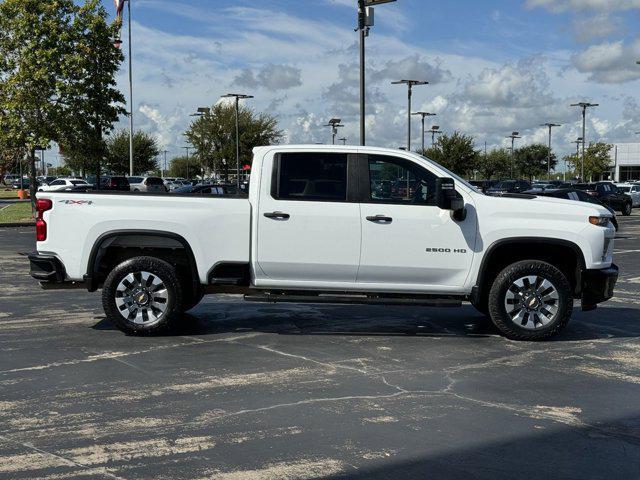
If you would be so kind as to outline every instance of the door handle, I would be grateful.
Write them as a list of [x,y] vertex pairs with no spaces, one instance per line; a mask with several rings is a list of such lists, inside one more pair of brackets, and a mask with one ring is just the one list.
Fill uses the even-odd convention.
[[290,216],[289,214],[277,211],[275,212],[270,212],[264,213],[264,217],[272,219],[278,219],[287,220],[291,217]]
[[382,215],[377,215],[375,216],[367,216],[366,219],[371,222],[376,223],[392,223],[393,219],[390,217]]

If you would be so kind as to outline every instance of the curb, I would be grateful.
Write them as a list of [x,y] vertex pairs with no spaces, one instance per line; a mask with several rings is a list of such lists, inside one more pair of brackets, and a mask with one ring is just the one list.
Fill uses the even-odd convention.
[[0,223],[0,228],[23,227],[31,227],[35,226],[35,222],[22,222],[20,223]]

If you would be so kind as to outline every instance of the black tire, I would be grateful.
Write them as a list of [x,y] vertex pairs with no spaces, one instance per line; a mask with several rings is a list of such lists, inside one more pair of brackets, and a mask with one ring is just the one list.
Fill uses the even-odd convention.
[[632,208],[633,210],[632,203],[625,203],[623,206],[622,211],[622,215],[625,216],[630,216],[632,213]]
[[[120,330],[129,335],[150,335],[163,333],[171,329],[178,320],[181,312],[182,298],[182,287],[174,267],[168,263],[155,257],[135,257],[124,262],[115,267],[108,276],[104,283],[102,294],[103,309],[109,321]],[[166,298],[163,302],[164,311],[158,314],[153,320],[137,323],[132,319],[127,319],[120,313],[121,309],[117,305],[118,298],[126,298],[118,290],[128,276],[137,272],[147,272],[160,281],[164,286],[163,291]],[[122,311],[130,310],[125,307]],[[133,298],[131,294],[128,298]]]
[[[515,263],[506,267],[496,278],[491,288],[488,299],[489,311],[492,321],[503,336],[515,340],[522,340],[533,341],[547,339],[557,334],[566,327],[571,317],[573,309],[573,300],[571,284],[563,273],[552,265],[541,261],[529,260]],[[543,324],[539,313],[530,313],[524,308],[518,310],[515,306],[512,313],[523,312],[523,322],[517,321],[507,312],[506,302],[509,302],[507,295],[513,285],[528,276],[534,276],[547,281],[555,288],[557,300],[553,300],[556,310],[547,324]],[[534,328],[525,328],[525,322],[528,327],[530,319]],[[549,315],[548,311],[543,307],[544,316]],[[537,294],[540,291],[534,288]],[[530,298],[534,303],[536,299]],[[541,295],[547,295],[541,291]]]

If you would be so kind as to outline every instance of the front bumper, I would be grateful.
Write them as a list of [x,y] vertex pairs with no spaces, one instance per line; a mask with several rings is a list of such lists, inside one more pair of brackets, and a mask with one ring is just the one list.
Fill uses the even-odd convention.
[[619,269],[614,263],[609,268],[598,270],[584,270],[582,273],[582,288],[581,293],[582,307],[584,311],[596,309],[596,305],[612,298],[614,294],[614,288],[619,275]]
[[41,282],[59,284],[65,282],[66,276],[66,272],[63,264],[57,257],[50,255],[44,255],[36,253],[32,253],[27,255],[30,262],[30,275]]

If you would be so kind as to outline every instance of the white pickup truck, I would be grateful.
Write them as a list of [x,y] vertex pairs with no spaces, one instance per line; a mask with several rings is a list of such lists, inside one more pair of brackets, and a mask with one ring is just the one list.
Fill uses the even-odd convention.
[[255,148],[249,196],[181,195],[108,192],[38,193],[37,252],[30,255],[31,273],[46,288],[73,288],[102,289],[102,304],[108,319],[127,334],[147,334],[162,331],[181,321],[181,313],[194,307],[205,294],[236,293],[253,302],[346,303],[447,306],[469,301],[492,321],[503,334],[512,339],[535,340],[551,337],[565,327],[572,314],[574,299],[580,299],[585,311],[612,297],[619,270],[612,262],[614,230],[609,211],[596,205],[554,198],[523,195],[486,196],[438,164],[411,152],[365,147],[275,146]]

